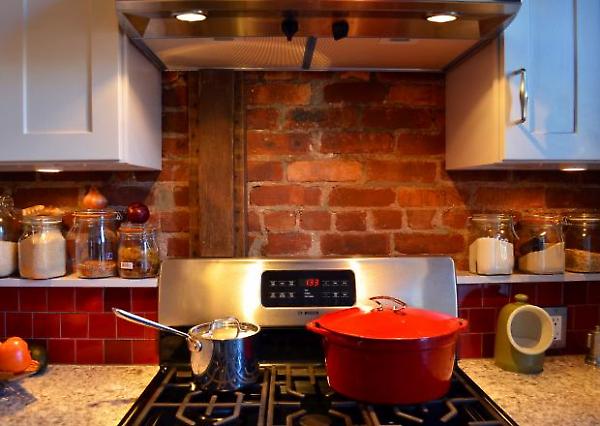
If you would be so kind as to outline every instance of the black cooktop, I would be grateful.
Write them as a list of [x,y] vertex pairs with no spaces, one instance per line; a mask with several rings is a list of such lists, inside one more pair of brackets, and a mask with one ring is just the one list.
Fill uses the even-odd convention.
[[444,398],[421,404],[405,406],[373,405],[352,401],[336,393],[329,387],[324,366],[316,363],[261,364],[261,379],[255,384],[239,391],[215,393],[200,391],[195,388],[189,368],[172,366],[162,367],[143,393],[120,423],[120,425],[239,425],[280,426],[363,425],[367,426],[386,425],[470,425],[474,426],[517,425],[456,366],[450,390]]

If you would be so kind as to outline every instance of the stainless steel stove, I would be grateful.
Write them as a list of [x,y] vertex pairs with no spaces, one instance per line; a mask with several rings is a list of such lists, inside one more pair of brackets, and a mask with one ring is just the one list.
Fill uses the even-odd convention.
[[196,389],[189,366],[189,354],[184,339],[161,333],[159,343],[161,369],[120,424],[125,425],[300,425],[511,425],[515,423],[504,413],[456,366],[449,393],[442,399],[409,406],[372,405],[350,400],[332,390],[329,386],[323,362],[320,337],[306,331],[303,324],[315,316],[356,305],[370,305],[368,298],[373,295],[385,294],[400,298],[413,305],[457,315],[455,269],[451,259],[443,257],[403,257],[397,258],[299,259],[204,259],[167,260],[163,264],[159,284],[159,322],[182,329],[220,317],[235,316],[244,321],[262,325],[258,348],[262,374],[256,384],[234,392],[207,392]]

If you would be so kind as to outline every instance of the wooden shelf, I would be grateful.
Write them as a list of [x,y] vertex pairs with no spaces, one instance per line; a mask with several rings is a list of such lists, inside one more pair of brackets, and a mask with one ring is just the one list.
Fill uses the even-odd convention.
[[598,281],[600,281],[600,273],[587,273],[589,274],[565,272],[564,274],[539,275],[535,274],[527,274],[517,273],[509,275],[501,275],[489,276],[473,274],[465,271],[457,271],[457,284],[495,284],[510,283],[563,282]]
[[101,288],[128,288],[132,287],[143,288],[154,288],[158,286],[158,278],[136,279],[125,279],[117,277],[93,279],[85,279],[79,278],[74,275],[44,280],[32,280],[15,277],[0,278],[0,287],[78,287]]

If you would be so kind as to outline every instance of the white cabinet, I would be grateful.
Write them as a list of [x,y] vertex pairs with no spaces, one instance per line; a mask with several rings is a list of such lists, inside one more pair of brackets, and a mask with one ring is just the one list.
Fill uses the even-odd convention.
[[524,0],[518,15],[501,36],[447,73],[446,82],[447,121],[446,134],[446,168],[451,169],[502,168],[560,168],[573,165],[592,165],[600,160],[600,56],[597,51],[600,41],[600,0]]
[[66,170],[96,170],[161,169],[161,89],[160,72],[137,51],[119,30],[114,0],[7,0],[0,2],[0,170],[32,170],[42,167],[56,167]]

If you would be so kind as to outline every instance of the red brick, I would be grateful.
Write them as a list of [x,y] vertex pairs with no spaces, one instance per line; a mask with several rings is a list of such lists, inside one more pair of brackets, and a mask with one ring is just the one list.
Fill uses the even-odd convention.
[[105,312],[112,312],[112,308],[118,308],[130,311],[132,310],[131,303],[131,288],[106,288],[104,295],[104,308]]
[[53,313],[33,313],[33,337],[38,338],[60,338],[60,315]]
[[300,211],[300,225],[301,229],[310,230],[329,230],[331,226],[331,214],[326,211]]
[[420,233],[400,233],[394,235],[395,250],[399,253],[404,254],[449,254],[462,252],[465,248],[465,244],[463,236],[459,234],[442,234]]
[[177,186],[173,188],[173,194],[175,205],[175,206],[180,207],[188,206],[189,204],[189,187],[187,186]]
[[305,105],[310,102],[311,94],[311,85],[306,83],[299,84],[285,83],[270,83],[266,85],[251,85],[246,88],[247,104],[262,105],[280,104],[289,105]]
[[247,228],[249,232],[261,232],[260,216],[258,212],[254,211],[249,211],[247,217]]
[[186,85],[166,86],[163,85],[162,96],[162,107],[187,107],[188,101],[188,89]]
[[184,258],[189,257],[190,253],[189,238],[184,238],[175,237],[171,238],[168,238],[167,243],[167,257],[175,257]]
[[158,292],[157,288],[132,288],[132,310],[138,312],[157,312],[158,308]]
[[388,102],[394,103],[398,103],[410,106],[428,106],[443,107],[445,102],[444,97],[444,87],[437,85],[396,84],[391,87],[387,98]]
[[409,209],[406,211],[408,223],[409,228],[417,230],[422,230],[431,229],[435,226],[432,223],[435,216],[436,210],[425,209],[420,209],[416,210],[412,209]]
[[337,102],[358,103],[381,102],[386,98],[388,90],[386,86],[376,82],[343,82],[339,83],[334,83],[324,86],[324,98],[325,102],[333,103]]
[[160,214],[160,227],[162,232],[189,232],[189,228],[190,222],[189,212],[185,211],[179,211],[175,212],[164,212]]
[[263,206],[268,205],[319,205],[321,196],[321,189],[312,187],[306,187],[298,185],[280,185],[276,186],[260,186],[252,188],[250,192],[250,204]]
[[129,340],[105,340],[104,343],[104,359],[107,364],[132,364],[132,342]]
[[144,184],[133,186],[125,186],[114,184],[101,187],[101,191],[107,199],[111,206],[126,206],[133,202],[141,202],[151,206],[152,203],[152,186],[149,184]]
[[450,209],[452,210],[445,211],[442,215],[442,225],[455,229],[465,229],[467,226],[468,219],[470,215],[468,211],[460,209]]
[[398,161],[372,160],[367,162],[366,167],[366,176],[368,181],[386,181],[409,182],[420,182],[429,183],[435,180],[437,165],[435,162],[427,161]]
[[163,112],[162,119],[162,131],[165,133],[175,133],[188,134],[188,117],[187,112],[183,111],[178,111],[176,112],[170,111],[166,112]]
[[132,341],[132,362],[135,364],[151,364],[153,365],[158,364],[158,343],[154,340],[142,340],[138,341]]
[[6,333],[7,337],[17,336],[25,339],[33,337],[33,328],[32,313],[17,313],[7,312],[5,315],[5,321]]
[[61,323],[61,337],[66,338],[84,338],[88,337],[88,314],[77,314],[62,314],[60,319]]
[[311,141],[310,135],[303,133],[275,133],[268,131],[251,130],[247,132],[247,149],[249,155],[286,155],[306,153],[310,151]]
[[309,234],[295,233],[271,233],[267,235],[267,243],[263,249],[263,255],[283,255],[302,254],[307,252],[311,246],[311,238]]
[[[586,189],[573,188],[573,186],[568,186],[563,188],[548,188],[546,191],[546,204],[548,208],[577,208],[596,209],[600,208],[600,188],[584,188]],[[535,190],[543,192],[544,191],[538,188]]]
[[319,182],[326,181],[330,182],[351,181],[355,181],[361,178],[362,172],[361,164],[356,161],[348,160],[317,160],[313,161],[297,161],[289,164],[287,170],[288,180],[294,182]]
[[510,181],[511,172],[506,170],[471,170],[449,171],[445,170],[445,164],[442,160],[441,175],[442,179],[452,181],[457,183],[460,182],[464,182],[471,184],[474,182],[506,182]]
[[462,201],[459,194],[452,188],[432,189],[410,188],[399,188],[397,192],[397,197],[398,205],[404,207],[438,207],[462,205]]
[[101,288],[76,288],[76,310],[79,312],[102,312],[104,308],[104,290]]
[[48,312],[75,312],[75,288],[48,288]]
[[0,311],[6,312],[7,311],[19,311],[19,288],[13,288],[7,287],[5,288],[0,288]]
[[112,313],[91,313],[89,316],[89,338],[116,338],[116,316]]
[[362,231],[366,230],[366,212],[336,212],[335,215],[335,224],[336,230],[341,231]]
[[379,154],[392,152],[394,148],[394,139],[392,133],[382,132],[327,132],[322,134],[320,151],[324,153],[361,154]]
[[14,203],[16,207],[24,208],[39,204],[57,206],[77,206],[78,202],[79,188],[74,187],[54,188],[38,188],[29,187],[25,188],[17,188],[13,194]]
[[185,182],[189,182],[189,165],[187,160],[169,160],[163,159],[162,164],[162,169],[157,179],[154,172],[150,172],[152,177],[152,181],[156,180],[162,181]]
[[374,229],[398,229],[402,228],[403,220],[403,215],[401,210],[373,210],[372,214],[373,216],[373,225]]
[[104,361],[104,344],[103,340],[90,340],[86,339],[84,340],[78,339],[80,340],[76,340],[76,362],[79,364],[102,364]]
[[372,128],[399,129],[424,129],[433,128],[435,124],[435,117],[431,112],[427,110],[404,108],[374,107],[366,109],[363,113],[362,123],[365,127]]
[[345,129],[357,127],[358,123],[358,112],[356,108],[350,107],[334,107],[325,109],[321,108],[296,108],[292,109],[287,113],[284,127],[290,129]]
[[322,255],[389,255],[389,236],[382,234],[327,234],[321,236],[320,243]]
[[172,138],[164,137],[162,141],[162,154],[163,158],[173,158],[184,157],[189,155],[189,142],[187,138]]
[[48,357],[50,363],[69,364],[75,363],[75,340],[69,339],[48,339],[47,351]]
[[273,129],[277,127],[278,120],[279,118],[279,114],[277,110],[272,108],[262,108],[258,109],[248,109],[246,112],[246,127],[249,129]]
[[474,197],[474,206],[484,209],[514,209],[543,208],[545,205],[544,192],[543,188],[524,188],[512,187],[508,188],[488,187],[481,187],[476,190]]
[[387,206],[393,204],[395,197],[394,191],[387,188],[372,189],[358,188],[333,188],[329,197],[329,204],[333,206],[356,206],[367,207],[371,206],[375,207],[382,206]]
[[247,182],[260,181],[281,181],[283,178],[283,168],[281,162],[271,161],[247,161]]
[[417,155],[421,156],[442,155],[445,153],[445,139],[443,134],[435,135],[428,135],[409,133],[402,133],[397,136],[396,141],[397,144],[396,149],[397,153],[403,155]]
[[482,333],[464,333],[459,336],[458,344],[457,346],[458,358],[462,359],[469,358],[478,358],[482,357]]
[[264,212],[264,219],[265,229],[268,231],[289,231],[294,229],[296,224],[296,217],[295,212],[291,211],[273,211],[269,212]]
[[20,312],[46,312],[48,307],[47,294],[47,289],[43,288],[19,288],[19,294]]

